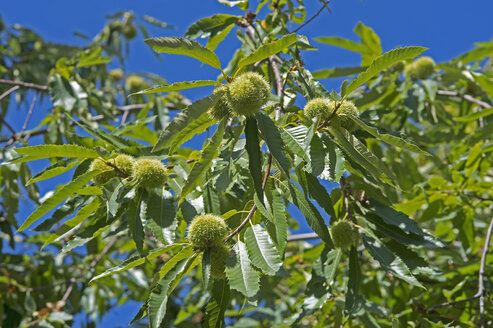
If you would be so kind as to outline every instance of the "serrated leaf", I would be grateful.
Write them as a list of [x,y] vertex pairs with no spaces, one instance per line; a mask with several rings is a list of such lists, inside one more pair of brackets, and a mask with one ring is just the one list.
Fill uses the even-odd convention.
[[98,209],[101,204],[100,198],[94,198],[92,201],[80,209],[76,215],[71,219],[66,221],[53,233],[49,234],[42,247],[43,248],[55,241],[59,240],[69,233],[82,222],[93,213]]
[[276,248],[269,235],[260,224],[255,224],[248,228],[245,233],[245,241],[248,252],[253,265],[261,270],[266,274],[271,275],[275,275],[278,270],[283,265]]
[[185,244],[172,244],[174,245],[165,246],[155,249],[143,256],[135,256],[128,259],[98,275],[92,278],[89,282],[90,284],[99,279],[121,272],[128,270],[143,264],[147,261],[149,261],[167,252],[169,252],[175,249],[183,246]]
[[112,135],[121,135],[130,130],[134,129],[138,127],[147,125],[149,123],[153,122],[157,117],[155,114],[154,116],[143,118],[145,119],[140,119],[128,122],[123,125],[119,126],[113,130],[111,132]]
[[129,207],[127,213],[128,223],[128,227],[131,237],[135,243],[136,246],[139,253],[143,253],[143,248],[145,235],[141,215],[141,210],[142,190],[138,190],[136,194],[135,201],[129,201]]
[[173,200],[173,195],[168,191],[163,188],[156,188],[151,190],[147,191],[143,199],[143,214],[146,219],[147,227],[150,229],[157,240],[164,244],[172,244],[174,237],[176,228],[178,224],[176,217],[176,211]]
[[213,36],[219,33],[229,26],[233,25],[243,17],[239,16],[226,14],[217,14],[212,16],[203,18],[193,23],[183,35],[187,38],[195,39],[199,37],[205,38]]
[[285,153],[284,148],[284,144],[279,130],[275,123],[271,120],[269,116],[262,112],[258,112],[256,116],[258,127],[263,136],[266,143],[269,151],[273,156],[283,170],[285,174],[289,176],[290,163]]
[[344,164],[345,160],[342,152],[337,146],[333,140],[326,134],[321,135],[321,139],[324,145],[325,155],[325,166],[323,171],[318,177],[328,181],[339,182],[340,179],[344,172]]
[[193,122],[208,110],[216,101],[216,97],[208,96],[197,101],[192,104],[185,110],[177,115],[166,127],[161,134],[157,143],[154,145],[153,152],[161,150],[167,148],[171,143],[187,126]]
[[246,144],[246,148],[248,155],[248,164],[251,176],[253,180],[254,184],[255,191],[258,198],[263,202],[262,173],[262,154],[259,143],[257,122],[254,117],[248,117],[246,120],[245,132]]
[[199,161],[195,162],[192,168],[182,189],[180,197],[182,199],[197,187],[201,182],[206,172],[210,168],[212,161],[215,157],[222,140],[225,128],[227,118],[224,118],[219,125],[211,140],[202,152],[202,155]]
[[302,125],[296,127],[290,128],[281,128],[281,135],[287,147],[295,154],[307,162],[310,160],[307,152],[309,144],[313,135],[313,127],[308,128]]
[[281,39],[263,45],[246,57],[240,60],[237,66],[237,71],[241,70],[244,67],[267,58],[279,52],[297,42],[303,40],[301,36],[298,36],[294,33],[283,36]]
[[158,53],[165,53],[183,55],[197,59],[202,62],[215,68],[221,69],[221,64],[217,56],[210,50],[200,45],[198,42],[176,37],[160,37],[156,38],[150,38],[143,41]]
[[351,247],[349,258],[349,273],[348,290],[346,294],[345,301],[345,311],[348,313],[352,313],[355,309],[357,302],[358,294],[361,283],[362,277],[359,259],[358,258],[358,254],[355,247]]
[[71,158],[66,160],[59,160],[54,164],[45,169],[34,176],[28,181],[27,180],[26,186],[30,185],[37,182],[42,181],[57,176],[66,172],[70,170],[74,167],[81,163],[82,160]]
[[425,289],[410,272],[409,269],[402,260],[396,255],[391,252],[384,244],[377,240],[367,235],[363,235],[363,242],[368,253],[379,262],[383,269],[391,273],[397,277],[415,286]]
[[67,145],[58,145],[48,144],[50,145],[28,146],[30,147],[15,148],[14,150],[19,154],[23,155],[36,156],[36,159],[47,158],[62,157],[85,158],[96,158],[100,156],[95,150],[84,147],[77,145],[65,144]]
[[195,253],[192,247],[193,246],[188,245],[182,249],[175,255],[166,262],[161,268],[159,272],[159,278],[161,279],[167,275],[173,268],[176,264],[183,260],[188,258]]
[[359,74],[357,78],[350,83],[346,91],[346,95],[349,95],[353,91],[362,85],[367,82],[372,78],[385,69],[398,62],[404,60],[411,59],[417,56],[427,49],[423,47],[406,47],[402,48],[398,48],[385,53],[375,59],[363,73]]
[[17,231],[18,232],[22,231],[26,229],[33,223],[54,208],[80,189],[85,185],[93,178],[98,175],[102,173],[102,171],[96,170],[85,173],[69,183],[63,186],[59,189],[50,197],[41,204],[25,221]]
[[54,106],[63,108],[68,111],[72,110],[77,102],[77,96],[72,86],[69,81],[59,74],[54,74],[49,77],[48,84],[48,90],[52,100]]
[[224,320],[224,316],[226,309],[229,304],[230,294],[230,288],[225,278],[220,280],[215,280],[212,290],[212,297],[206,307],[206,316],[204,322],[206,328],[221,328],[226,327]]
[[208,288],[211,270],[211,249],[209,248],[205,248],[202,255],[202,280],[203,288],[206,289]]
[[372,135],[376,138],[387,143],[388,144],[408,150],[417,153],[428,156],[432,156],[428,152],[421,150],[418,146],[403,139],[389,134],[381,133],[376,128],[366,125],[363,121],[358,118],[354,116],[349,115],[348,117],[355,122],[358,126]]
[[257,271],[252,268],[247,249],[245,245],[242,241],[238,241],[234,247],[234,256],[230,256],[227,260],[226,267],[226,272],[231,288],[235,289],[243,294],[247,297],[252,297],[256,295],[259,289],[259,277]]
[[307,183],[308,189],[309,194],[312,199],[316,200],[320,207],[322,207],[331,218],[336,218],[335,212],[333,207],[333,203],[327,190],[323,187],[315,176],[305,171],[305,178]]
[[485,108],[469,114],[462,116],[452,118],[456,121],[461,122],[469,122],[477,120],[483,117],[487,117],[488,116],[493,115],[493,107],[489,107],[491,108]]
[[231,24],[219,33],[210,36],[206,45],[207,48],[213,51],[217,48],[217,47],[227,36],[230,32],[235,26],[234,24]]
[[162,85],[158,86],[148,89],[142,90],[138,92],[130,94],[130,96],[141,94],[148,94],[166,92],[176,91],[181,90],[188,89],[205,86],[218,85],[220,82],[209,80],[197,80],[195,81],[190,81],[178,82],[168,85]]

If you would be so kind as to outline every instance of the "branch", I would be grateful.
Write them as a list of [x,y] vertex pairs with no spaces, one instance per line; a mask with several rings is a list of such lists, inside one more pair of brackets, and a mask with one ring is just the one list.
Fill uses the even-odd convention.
[[328,3],[330,3],[330,0],[326,1],[328,2],[322,0],[323,4],[323,6],[309,19],[304,23],[297,28],[292,32],[290,33],[295,33],[299,31],[301,29],[308,24],[318,16],[323,10],[325,8],[329,9],[327,6]]
[[453,97],[459,97],[464,99],[465,100],[478,105],[485,108],[490,108],[493,107],[489,104],[483,101],[477,99],[470,95],[466,94],[463,95],[458,92],[452,91],[442,90],[438,90],[436,94],[441,95]]
[[4,84],[17,86],[26,88],[35,89],[41,91],[46,91],[48,90],[48,86],[46,85],[42,85],[20,81],[16,81],[10,80],[0,79],[0,84]]
[[296,241],[314,239],[318,239],[320,238],[317,233],[313,232],[309,233],[302,233],[290,235],[287,237],[287,241]]
[[20,88],[19,86],[15,86],[11,88],[6,91],[2,94],[0,96],[0,101],[4,99],[6,97]]
[[435,309],[445,307],[452,306],[463,303],[472,301],[479,298],[479,294],[478,296],[477,294],[473,296],[468,298],[457,301],[451,302],[447,302],[439,304],[434,305],[427,309],[426,312],[429,313],[435,310]]
[[[239,233],[247,223],[248,223],[255,212],[257,208],[256,204],[254,204],[250,210],[248,214],[238,227],[234,230],[227,236],[222,240],[225,242],[229,241],[232,237]],[[265,190],[266,183],[269,175],[272,162],[272,156],[273,155],[269,154],[268,162],[267,165],[262,184],[262,190]]]
[[493,218],[492,218],[489,225],[483,250],[480,267],[479,274],[478,290],[477,294],[479,297],[479,306],[480,316],[481,328],[485,328],[484,300],[485,291],[484,282],[486,259],[492,235],[493,229]]
[[34,96],[33,100],[30,107],[27,115],[20,133],[20,135],[22,135],[27,127],[27,125],[32,114],[34,107],[35,104],[37,99],[37,92]]

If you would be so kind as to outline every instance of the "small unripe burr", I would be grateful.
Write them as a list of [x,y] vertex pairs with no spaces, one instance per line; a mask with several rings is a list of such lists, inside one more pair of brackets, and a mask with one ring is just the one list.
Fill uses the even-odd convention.
[[339,220],[331,226],[330,230],[330,234],[335,247],[342,249],[346,249],[350,248],[353,243],[354,239],[354,233],[351,225],[348,221],[344,220]]
[[210,108],[208,112],[211,119],[218,121],[227,115],[231,115],[230,106],[227,100],[228,86],[224,85],[217,88],[213,91],[213,95],[217,95],[218,98],[215,104]]
[[166,181],[168,176],[166,168],[162,162],[158,160],[152,159],[143,158],[135,161],[132,170],[133,170],[132,175],[138,186],[146,189],[150,189],[162,187]]
[[246,72],[234,79],[229,85],[227,95],[227,99],[232,111],[233,112],[238,115],[250,116],[254,116],[268,100],[270,92],[270,87],[266,80],[260,74],[253,72]]
[[211,214],[203,214],[195,217],[190,224],[188,234],[188,238],[192,246],[196,248],[201,249],[224,245],[223,240],[226,236],[228,232],[228,228],[224,220],[219,216]]
[[427,56],[422,56],[424,57],[420,57],[410,64],[406,66],[405,70],[405,74],[409,76],[414,80],[425,79],[433,73],[435,69],[435,63],[432,58]]

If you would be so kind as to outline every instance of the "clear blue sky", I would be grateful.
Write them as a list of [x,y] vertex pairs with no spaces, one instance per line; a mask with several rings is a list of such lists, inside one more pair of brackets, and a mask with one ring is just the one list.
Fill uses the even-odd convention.
[[[384,51],[400,46],[424,46],[429,48],[426,54],[432,56],[437,62],[446,61],[472,48],[474,43],[489,40],[493,37],[493,25],[490,20],[493,9],[493,0],[464,1],[416,0],[332,0],[330,6],[332,13],[324,12],[299,32],[311,38],[318,36],[339,36],[356,40],[352,29],[360,21],[373,28],[380,37]],[[41,1],[32,0],[28,1],[3,1],[0,13],[6,24],[20,24],[33,29],[48,41],[82,45],[86,42],[74,36],[73,32],[77,31],[92,37],[102,28],[105,22],[105,16],[123,10],[133,10],[137,16],[150,15],[177,27],[173,30],[150,28],[151,36],[182,36],[190,24],[198,19],[217,13],[241,14],[241,10],[229,8],[212,0],[167,1],[147,0],[120,0],[116,1],[94,0],[77,1],[57,0]],[[134,72],[151,72],[161,75],[171,82],[201,79],[215,79],[217,71],[207,66],[201,66],[197,61],[181,56],[164,56],[161,61],[157,60],[148,47],[139,40],[132,43],[127,69]],[[313,44],[321,49],[317,52],[305,52],[304,62],[310,70],[333,67],[354,66],[359,65],[360,55],[326,45]],[[103,327],[125,327],[138,309],[139,304],[128,304],[111,311],[98,326]],[[239,43],[232,32],[224,43],[216,50],[223,64],[227,62]],[[307,17],[311,17],[320,7],[320,2],[313,0],[304,0],[308,11]],[[37,114],[32,117],[28,129],[38,125],[36,118],[44,116],[43,110],[47,110],[47,104],[38,104]],[[12,110],[6,120],[19,130],[23,121],[16,120],[17,110]],[[199,89],[184,93],[194,100],[204,96],[210,89]],[[22,222],[32,209],[32,204],[26,204],[18,217]],[[339,83],[325,79],[324,84],[330,89],[338,89]],[[44,184],[41,189],[42,193],[54,188],[52,184]],[[258,1],[251,1],[251,8],[255,9]],[[19,111],[28,111],[23,105]],[[51,183],[60,182],[55,179]]]

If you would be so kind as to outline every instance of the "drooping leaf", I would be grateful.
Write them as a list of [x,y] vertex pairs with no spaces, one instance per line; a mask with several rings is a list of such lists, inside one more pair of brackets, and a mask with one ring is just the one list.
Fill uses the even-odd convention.
[[209,96],[199,100],[195,102],[191,105],[185,110],[177,115],[162,132],[157,143],[154,145],[153,152],[161,150],[167,148],[176,137],[189,125],[197,119],[211,107],[214,103],[217,98]]
[[206,248],[203,252],[202,257],[202,283],[205,289],[208,288],[210,278],[211,268],[211,250],[210,248]]
[[375,59],[363,73],[359,74],[357,78],[350,83],[346,90],[345,95],[349,95],[354,90],[370,80],[371,78],[375,76],[380,72],[394,64],[400,61],[414,58],[427,49],[423,47],[405,47],[403,48],[398,48],[385,53]]
[[182,130],[177,133],[173,140],[169,145],[169,153],[174,154],[183,143],[191,139],[193,136],[198,135],[205,131],[208,128],[216,123],[216,121],[211,119],[209,114],[206,112],[200,116],[182,129]]
[[24,147],[15,149],[16,152],[22,155],[36,156],[37,159],[46,158],[62,157],[85,158],[96,158],[100,156],[95,150],[84,147],[77,145],[72,145],[68,144],[64,145],[56,145],[50,144],[48,145],[44,145]]
[[164,244],[171,244],[174,238],[175,232],[178,222],[176,218],[176,210],[173,201],[173,195],[168,191],[163,188],[156,188],[146,192],[146,194],[143,199],[143,209],[142,211],[147,223],[147,227],[150,229],[157,240]]
[[252,268],[247,249],[245,245],[242,241],[238,241],[233,248],[234,252],[234,256],[230,256],[227,260],[226,267],[226,274],[231,287],[245,295],[247,297],[252,297],[259,291],[259,277],[257,271]]
[[332,201],[328,192],[321,184],[317,178],[313,175],[307,172],[304,172],[309,194],[312,199],[316,200],[319,205],[331,216],[334,220],[336,217]]
[[260,149],[259,143],[257,122],[254,117],[248,117],[246,120],[245,132],[246,144],[246,148],[248,155],[249,159],[248,163],[251,176],[253,180],[254,184],[255,191],[258,198],[263,202],[262,175],[262,153]]
[[217,85],[220,84],[216,81],[208,80],[198,80],[196,81],[190,81],[178,82],[168,85],[162,85],[139,91],[135,93],[130,94],[130,96],[134,95],[143,94],[148,94],[166,92],[176,91],[181,90],[188,89],[205,86]]
[[378,240],[367,235],[363,235],[363,241],[366,249],[370,254],[375,259],[379,262],[383,269],[391,273],[397,277],[405,281],[410,284],[418,287],[425,288],[418,281],[411,273],[408,268],[402,260],[398,256],[394,254],[382,243],[378,241]]
[[142,222],[141,214],[141,210],[142,190],[138,190],[136,194],[135,201],[129,201],[129,207],[127,212],[128,224],[130,235],[135,243],[139,253],[143,253],[144,238],[145,238],[144,228]]
[[359,67],[344,67],[327,69],[323,69],[316,71],[312,73],[314,78],[319,79],[333,78],[340,77],[351,76],[362,72],[368,67],[363,67],[357,66]]
[[219,125],[211,140],[202,152],[202,155],[199,161],[195,162],[188,176],[185,184],[182,189],[180,197],[182,199],[192,191],[199,185],[210,166],[214,157],[216,156],[218,149],[222,140],[226,123],[227,118],[224,118]]
[[358,258],[358,254],[355,247],[351,247],[349,259],[349,275],[348,290],[346,294],[345,301],[345,311],[348,313],[352,313],[355,309],[358,303],[358,295],[360,287],[362,281],[362,277],[360,265],[360,262]]
[[363,54],[363,53],[367,53],[369,52],[368,48],[361,44],[350,40],[339,37],[315,37],[314,40],[318,42],[335,46],[340,47],[345,49]]
[[215,280],[212,290],[212,297],[206,307],[206,316],[204,322],[206,328],[221,328],[226,327],[224,320],[224,317],[226,309],[229,304],[230,294],[230,288],[225,278],[220,280]]
[[276,248],[269,235],[260,224],[255,224],[245,230],[245,242],[252,264],[262,270],[265,274],[274,275],[282,265],[282,262]]
[[197,59],[202,62],[215,68],[219,69],[221,68],[221,64],[217,56],[210,50],[200,45],[198,42],[176,37],[160,37],[156,38],[151,38],[144,40],[152,49],[159,53],[165,53],[183,55]]
[[260,131],[264,137],[265,141],[270,152],[279,164],[282,169],[284,170],[285,174],[289,176],[289,172],[290,164],[284,150],[284,144],[280,133],[278,128],[268,115],[262,112],[258,112],[256,116],[257,121],[258,125]]
[[313,127],[308,128],[300,124],[299,126],[291,128],[281,128],[281,135],[287,147],[295,154],[307,162],[310,160],[307,152],[311,138],[313,135]]
[[93,178],[98,175],[102,173],[102,171],[96,170],[85,173],[74,180],[63,186],[55,192],[52,196],[47,199],[28,217],[17,231],[18,232],[22,231],[26,229],[33,223],[54,208],[62,202],[80,189],[85,185]]

